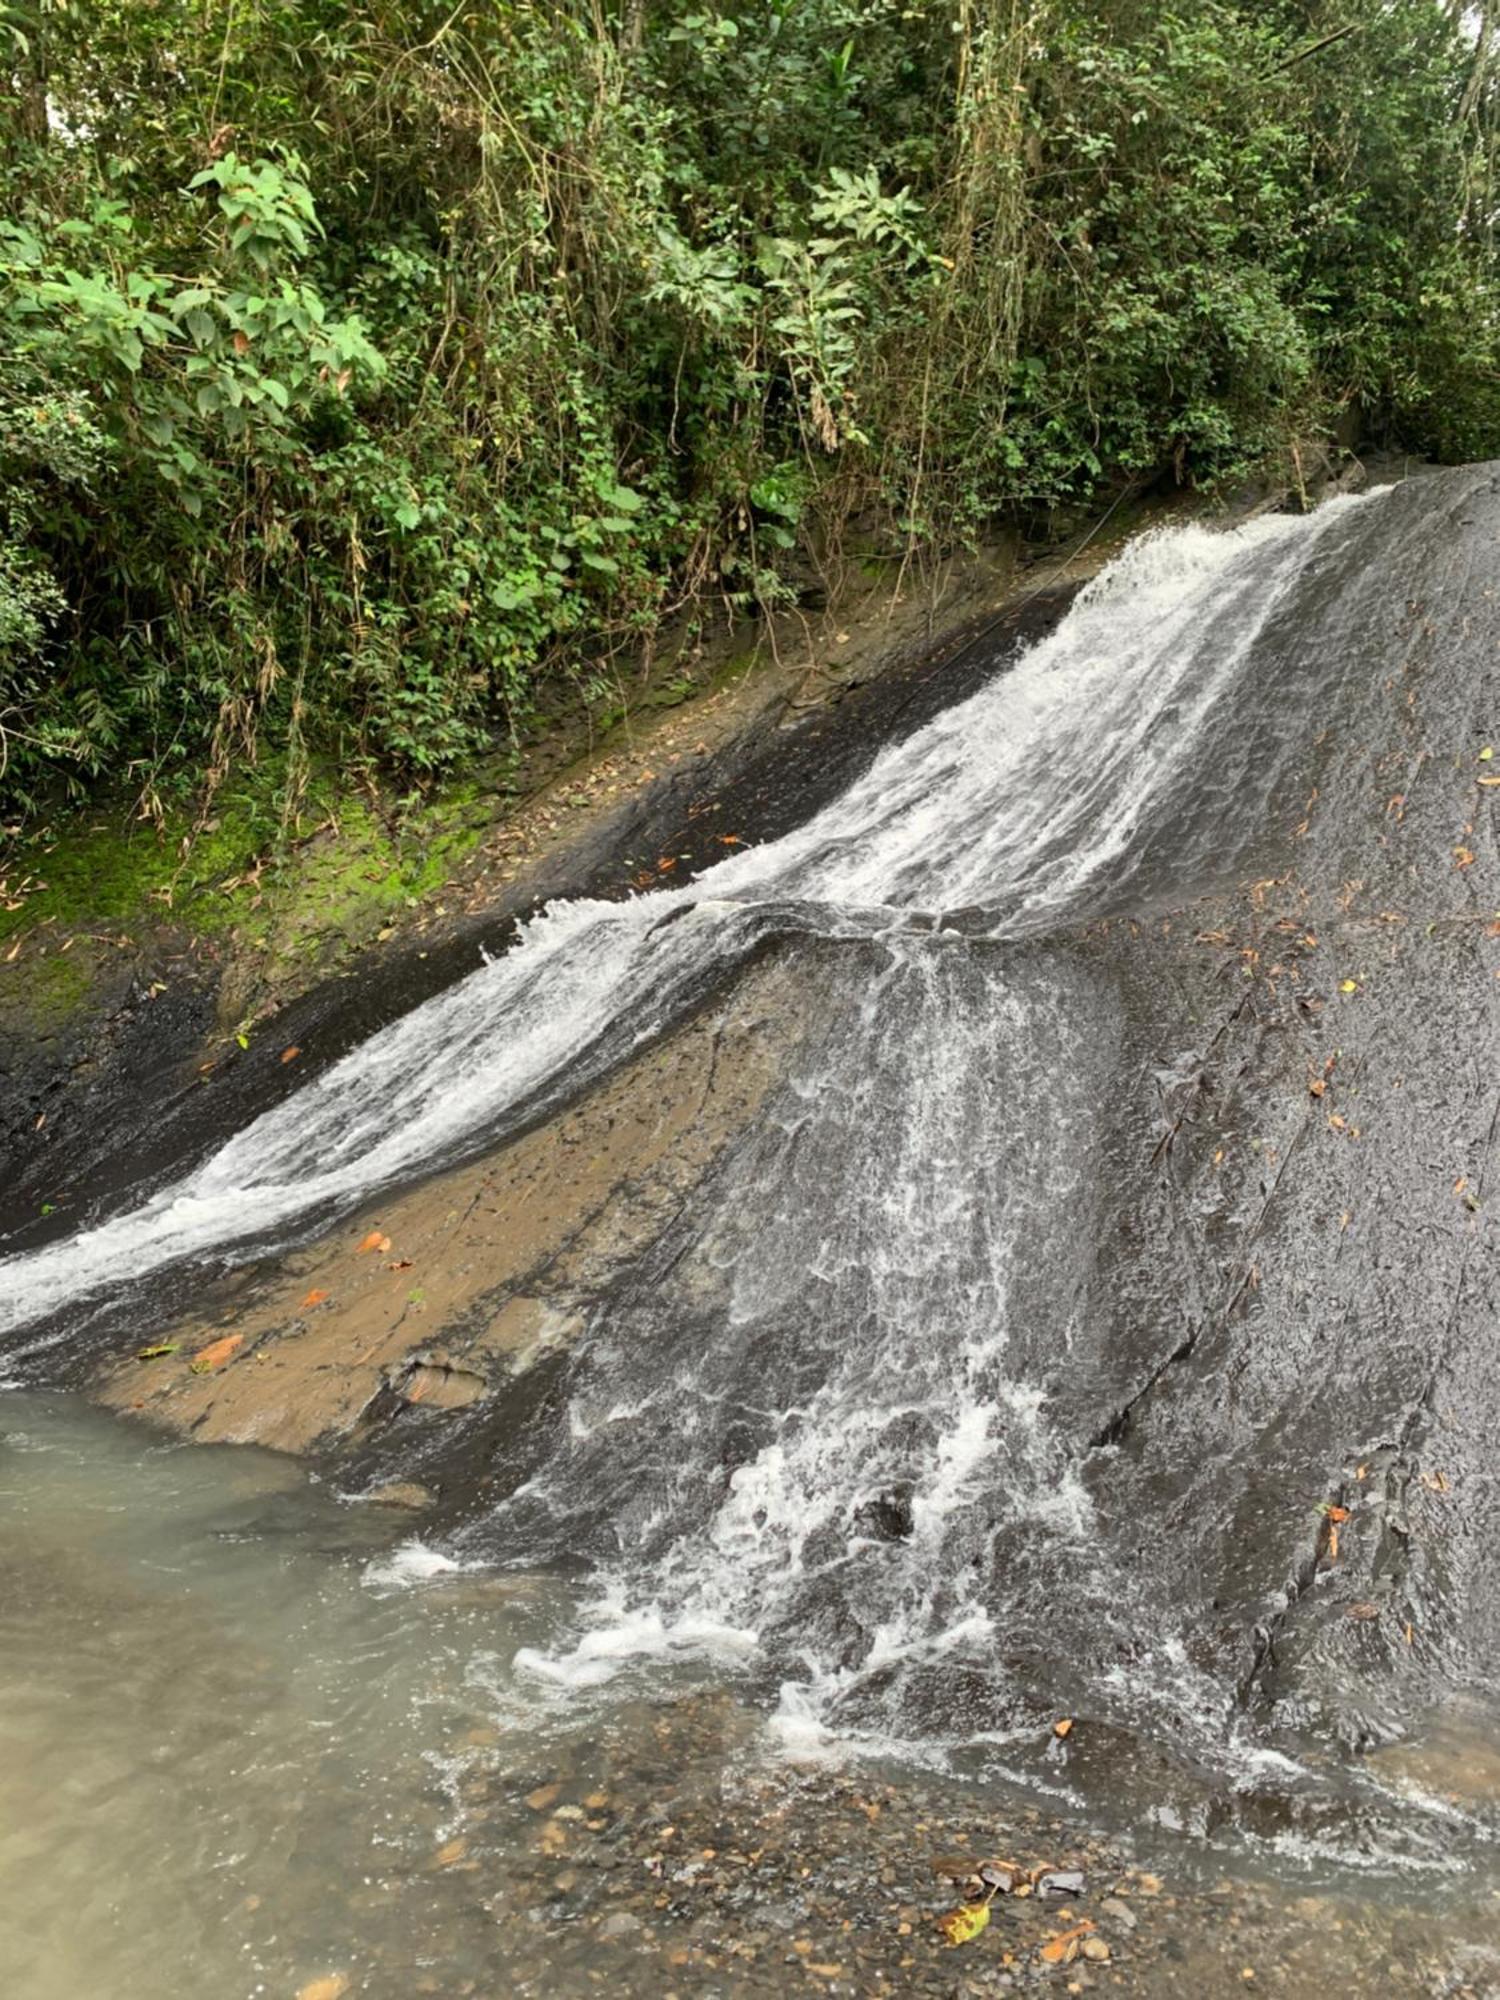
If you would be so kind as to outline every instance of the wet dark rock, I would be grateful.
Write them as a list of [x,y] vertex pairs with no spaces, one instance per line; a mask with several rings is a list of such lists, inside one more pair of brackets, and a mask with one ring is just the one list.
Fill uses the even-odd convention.
[[854,1511],[853,1524],[855,1531],[881,1541],[900,1541],[908,1538],[914,1529],[913,1494],[910,1486],[896,1486],[864,1502]]

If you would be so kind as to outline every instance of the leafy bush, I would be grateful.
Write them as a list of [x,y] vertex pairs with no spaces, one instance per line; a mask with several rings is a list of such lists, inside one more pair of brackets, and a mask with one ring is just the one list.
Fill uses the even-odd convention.
[[58,788],[126,774],[144,795],[213,786],[269,746],[293,796],[312,750],[433,775],[525,719],[546,676],[590,671],[695,603],[751,611],[790,599],[858,516],[922,545],[970,539],[1006,513],[1075,505],[1124,480],[1225,481],[1344,430],[1450,457],[1500,450],[1500,348],[1491,221],[1496,94],[1488,40],[1435,0],[1179,0],[738,0],[686,14],[643,0],[456,10],[409,0],[92,0],[87,8],[22,0],[0,16],[13,117],[0,139],[0,795],[12,811]]

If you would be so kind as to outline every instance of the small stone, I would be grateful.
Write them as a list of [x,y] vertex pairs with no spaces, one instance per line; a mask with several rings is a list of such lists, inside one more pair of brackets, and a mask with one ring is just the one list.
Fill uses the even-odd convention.
[[1101,1915],[1106,1916],[1120,1924],[1128,1931],[1135,1929],[1139,1921],[1137,1914],[1120,1898],[1112,1896],[1102,1900],[1098,1907]]
[[1080,1947],[1082,1955],[1089,1960],[1100,1963],[1108,1962],[1111,1957],[1110,1948],[1104,1940],[1096,1936],[1091,1936],[1084,1939]]
[[1086,1878],[1081,1870],[1050,1870],[1039,1876],[1036,1885],[1037,1893],[1042,1897],[1063,1895],[1082,1896],[1086,1888]]
[[370,1489],[362,1496],[369,1504],[413,1510],[425,1509],[434,1503],[435,1496],[430,1489],[416,1482],[387,1481]]
[[526,1796],[525,1803],[533,1812],[543,1812],[554,1803],[561,1793],[561,1783],[555,1782],[538,1788]]
[[578,1805],[568,1804],[556,1808],[552,1815],[553,1820],[568,1822],[580,1822],[586,1817],[582,1809]]
[[620,1938],[640,1932],[644,1927],[641,1919],[629,1910],[617,1910],[609,1914],[598,1927],[598,1935],[602,1938]]
[[1153,1897],[1160,1895],[1162,1891],[1161,1879],[1151,1873],[1138,1873],[1134,1879],[1134,1885],[1138,1892],[1144,1896]]

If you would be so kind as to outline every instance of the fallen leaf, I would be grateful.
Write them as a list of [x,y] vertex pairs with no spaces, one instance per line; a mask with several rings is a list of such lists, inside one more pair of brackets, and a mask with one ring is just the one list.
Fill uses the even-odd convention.
[[391,1239],[377,1230],[371,1230],[359,1244],[357,1254],[375,1251],[383,1253],[391,1248]]
[[1321,1097],[1326,1093],[1327,1085],[1324,1079],[1315,1077],[1309,1081],[1308,1088],[1310,1094],[1317,1098]]
[[561,1785],[558,1781],[541,1786],[527,1795],[524,1801],[528,1808],[535,1812],[544,1811],[555,1802],[561,1793]]
[[335,1973],[310,1981],[298,1990],[297,2000],[340,2000],[349,1990],[349,1979],[344,1973]]
[[1479,761],[1488,761],[1492,760],[1494,753],[1492,746],[1485,746],[1478,754]]
[[210,1372],[227,1362],[243,1343],[243,1334],[225,1335],[197,1351],[190,1365],[191,1372],[198,1374]]
[[308,1310],[324,1302],[329,1296],[329,1292],[325,1289],[315,1289],[309,1291],[301,1302],[301,1310]]
[[1350,995],[1358,990],[1358,982],[1352,978],[1347,978],[1340,983],[1339,991]]
[[1479,785],[1486,787],[1493,787],[1500,786],[1500,776],[1481,776],[1477,781]]
[[141,1361],[149,1361],[169,1356],[179,1351],[179,1343],[162,1343],[138,1349],[135,1357]]
[[1472,850],[1466,846],[1460,845],[1453,849],[1456,867],[1461,870],[1469,867],[1474,864],[1475,856]]
[[287,1064],[298,1058],[302,1052],[299,1046],[291,1045],[282,1051],[280,1060],[283,1064]]
[[1063,1718],[1053,1724],[1053,1735],[1060,1739],[1066,1739],[1073,1729],[1074,1724],[1072,1718]]
[[1349,1519],[1349,1510],[1343,1506],[1335,1505],[1329,1505],[1325,1511],[1328,1519],[1335,1524],[1341,1524]]
[[1328,1554],[1331,1562],[1337,1561],[1339,1550],[1339,1535],[1337,1526],[1331,1526],[1329,1532]]
[[250,1045],[248,1037],[244,1032],[237,1032],[234,1038],[239,1047],[243,1050],[248,1050]]
[[938,1927],[950,1947],[956,1947],[972,1940],[988,1926],[990,1919],[990,1907],[988,1901],[963,1905],[938,1918]]

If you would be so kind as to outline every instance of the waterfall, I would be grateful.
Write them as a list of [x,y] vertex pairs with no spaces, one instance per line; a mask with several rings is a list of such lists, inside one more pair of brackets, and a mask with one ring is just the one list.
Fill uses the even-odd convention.
[[[877,759],[862,777],[809,823],[778,841],[731,855],[690,883],[614,903],[579,901],[551,906],[530,921],[514,949],[375,1035],[320,1077],[239,1132],[176,1183],[60,1243],[0,1260],[0,1332],[11,1331],[171,1264],[207,1255],[230,1260],[302,1223],[330,1220],[379,1188],[435,1167],[589,1081],[660,1030],[771,932],[853,938],[891,935],[961,911],[995,940],[1035,935],[1119,902],[1161,830],[1183,776],[1215,758],[1226,788],[1243,780],[1231,767],[1239,749],[1219,724],[1259,635],[1287,590],[1372,500],[1339,500],[1307,519],[1269,515],[1229,533],[1191,526],[1143,537],[1082,592],[1063,624],[1016,666]],[[1212,814],[1177,826],[1169,876],[1186,884],[1233,867],[1238,855],[1225,826]],[[1262,744],[1250,779],[1264,787],[1276,774]]]

